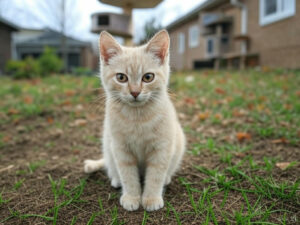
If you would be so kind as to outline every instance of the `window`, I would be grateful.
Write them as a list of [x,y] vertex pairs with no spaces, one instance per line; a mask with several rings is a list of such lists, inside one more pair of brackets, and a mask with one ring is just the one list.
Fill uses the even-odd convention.
[[210,39],[207,39],[207,53],[208,55],[212,55],[214,52],[214,41],[211,37]]
[[185,37],[184,33],[179,33],[178,36],[178,53],[182,54],[183,52],[184,54],[185,48]]
[[199,29],[197,25],[193,25],[195,26],[191,26],[189,29],[189,46],[190,48],[197,47],[199,43]]
[[283,19],[295,15],[296,9],[296,1],[294,0],[260,0],[260,25],[266,25]]
[[107,15],[102,15],[98,16],[98,25],[101,26],[105,26],[109,25],[109,16]]

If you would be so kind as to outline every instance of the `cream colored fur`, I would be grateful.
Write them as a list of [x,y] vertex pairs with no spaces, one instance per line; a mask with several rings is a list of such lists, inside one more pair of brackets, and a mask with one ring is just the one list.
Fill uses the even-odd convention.
[[[169,77],[169,37],[167,32],[163,30],[157,34],[144,46],[130,48],[121,46],[106,31],[100,34],[101,78],[106,95],[106,104],[103,139],[103,159],[97,160],[86,160],[84,167],[86,174],[99,170],[104,164],[113,187],[122,187],[121,205],[128,211],[137,210],[141,204],[148,211],[158,210],[164,206],[162,194],[164,185],[168,185],[179,166],[185,150],[185,137],[177,118],[175,109],[168,95],[167,88]],[[154,80],[148,83],[142,81],[143,75],[150,72],[155,75]],[[128,82],[120,83],[116,78],[116,73],[122,73],[128,76]],[[140,92],[136,100],[129,92],[133,91]],[[139,177],[143,177],[142,183]]]

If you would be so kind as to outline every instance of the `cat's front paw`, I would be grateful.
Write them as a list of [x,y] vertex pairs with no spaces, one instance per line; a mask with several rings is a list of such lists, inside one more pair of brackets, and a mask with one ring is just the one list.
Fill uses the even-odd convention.
[[123,194],[120,199],[120,203],[124,209],[128,210],[129,211],[133,211],[138,209],[140,204],[140,196],[132,196],[127,194]]
[[164,204],[164,202],[162,196],[150,196],[148,197],[143,197],[142,200],[142,204],[145,210],[149,211],[153,211],[163,208]]
[[112,178],[111,182],[111,186],[115,188],[120,188],[121,186],[121,182],[119,178]]

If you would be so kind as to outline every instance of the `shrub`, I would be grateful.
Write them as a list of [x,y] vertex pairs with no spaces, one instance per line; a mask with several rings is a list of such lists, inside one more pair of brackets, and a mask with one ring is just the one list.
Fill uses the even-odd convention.
[[76,67],[78,68],[74,68],[72,71],[73,74],[78,75],[93,75],[93,71],[91,69],[84,67]]
[[26,79],[35,77],[39,76],[40,72],[40,70],[38,62],[31,57],[28,57],[24,59],[26,60],[20,61],[16,61],[12,60],[7,63],[5,71],[13,76],[13,78],[18,79]]
[[38,60],[40,67],[41,71],[41,75],[45,76],[50,74],[52,73],[56,73],[60,72],[63,66],[63,63],[61,59],[56,55],[54,50],[48,47],[47,46],[44,50],[43,54],[41,56]]

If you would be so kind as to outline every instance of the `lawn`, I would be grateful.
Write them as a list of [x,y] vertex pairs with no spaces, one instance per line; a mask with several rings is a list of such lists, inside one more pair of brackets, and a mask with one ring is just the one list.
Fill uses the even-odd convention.
[[27,80],[16,80],[0,77],[0,224],[299,224],[300,214],[300,72],[288,72],[266,69],[262,71],[210,71],[173,73],[170,83],[170,94],[176,107],[188,141],[188,148],[180,171],[165,190],[165,207],[157,212],[148,213],[141,208],[135,212],[126,212],[119,204],[120,191],[112,188],[103,170],[91,175],[83,174],[83,159],[99,157],[104,107],[104,95],[97,77],[53,76],[41,79]]

